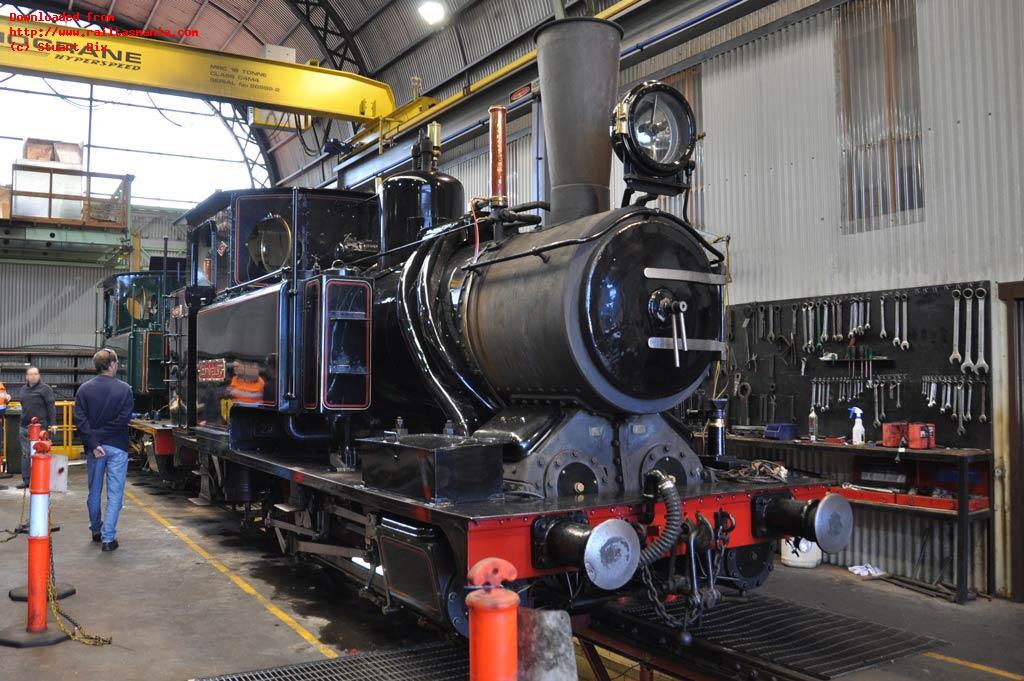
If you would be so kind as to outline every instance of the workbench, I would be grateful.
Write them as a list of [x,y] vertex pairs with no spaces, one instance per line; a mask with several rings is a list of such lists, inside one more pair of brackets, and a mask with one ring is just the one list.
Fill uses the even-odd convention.
[[[973,528],[976,522],[984,522],[987,533],[986,589],[989,594],[995,593],[994,519],[991,500],[991,485],[994,478],[994,458],[990,449],[973,448],[961,449],[946,448],[924,449],[894,448],[865,445],[851,445],[803,440],[774,440],[751,436],[727,435],[727,449],[730,454],[743,459],[785,460],[787,455],[796,455],[810,451],[827,452],[851,457],[851,465],[856,458],[885,459],[892,461],[923,462],[952,467],[956,473],[956,485],[953,508],[935,508],[917,504],[913,495],[896,494],[893,502],[880,502],[848,497],[852,505],[879,509],[896,513],[909,513],[950,519],[956,522],[956,549],[953,602],[963,604],[968,600],[970,579]],[[970,479],[971,465],[984,467],[984,485],[988,491],[987,499],[980,504],[977,498],[972,500]],[[844,488],[836,486],[833,491],[844,493]]]
[[130,419],[129,428],[152,438],[154,454],[158,456],[168,456],[174,454],[173,432],[174,428],[173,422],[169,420],[156,420],[140,417]]

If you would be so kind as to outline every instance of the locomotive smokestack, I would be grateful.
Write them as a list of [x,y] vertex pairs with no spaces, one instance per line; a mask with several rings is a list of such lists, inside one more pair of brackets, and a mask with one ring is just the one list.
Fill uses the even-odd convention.
[[609,138],[609,124],[616,99],[622,29],[613,22],[589,18],[572,18],[555,21],[540,28],[535,34],[548,168],[551,185],[551,225],[608,210],[610,205],[609,188],[612,149]]

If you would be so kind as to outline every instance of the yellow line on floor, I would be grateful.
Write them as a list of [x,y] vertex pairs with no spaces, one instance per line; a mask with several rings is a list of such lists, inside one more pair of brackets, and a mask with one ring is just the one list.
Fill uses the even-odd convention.
[[322,655],[328,659],[337,658],[339,654],[320,640],[293,618],[261,594],[250,584],[231,570],[223,563],[157,512],[144,503],[131,491],[125,489],[125,495],[161,525],[167,529],[213,567],[224,575],[244,592],[252,597],[267,610],[295,632],[308,643],[317,648]]
[[[267,610],[294,631],[309,644],[317,648],[322,655],[329,659],[337,658],[339,654],[321,641],[307,629],[261,594],[250,584],[187,535],[142,501],[129,490],[125,490],[125,495],[161,525],[167,529],[212,566],[258,602]],[[947,663],[972,669],[1015,681],[1024,681],[1024,675],[934,652],[926,652],[925,656]]]
[[944,655],[934,652],[928,652],[923,655],[941,661],[969,668],[1016,681],[1024,681],[1024,674],[1015,673],[982,664],[969,661],[954,657]]

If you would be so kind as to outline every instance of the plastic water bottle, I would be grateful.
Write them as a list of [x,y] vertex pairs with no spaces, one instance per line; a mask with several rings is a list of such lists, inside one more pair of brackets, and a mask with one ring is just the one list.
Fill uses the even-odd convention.
[[852,431],[852,444],[857,445],[861,445],[865,443],[865,429],[862,421],[863,411],[857,407],[850,407],[849,412],[850,418],[856,419]]

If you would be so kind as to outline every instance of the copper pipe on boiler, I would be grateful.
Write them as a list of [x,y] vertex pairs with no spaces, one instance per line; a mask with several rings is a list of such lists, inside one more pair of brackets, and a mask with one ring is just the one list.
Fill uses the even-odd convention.
[[503,106],[493,106],[488,109],[489,117],[490,190],[491,208],[507,207],[508,203],[507,180],[508,169],[507,162],[507,109]]

